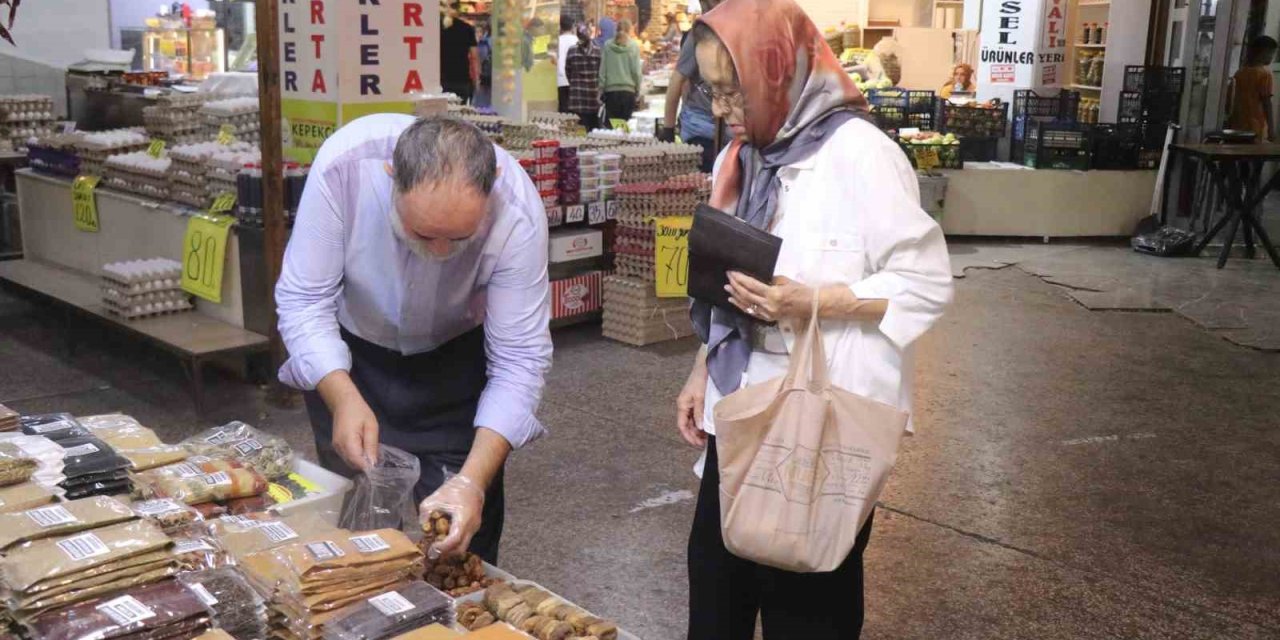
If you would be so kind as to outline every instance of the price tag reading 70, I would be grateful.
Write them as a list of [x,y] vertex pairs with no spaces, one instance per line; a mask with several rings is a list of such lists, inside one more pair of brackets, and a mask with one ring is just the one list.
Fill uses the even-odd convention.
[[209,215],[192,215],[189,220],[183,242],[182,281],[183,290],[212,302],[220,303],[223,280],[228,232],[235,219],[229,216]]
[[686,216],[657,218],[655,224],[655,268],[656,296],[666,298],[687,297],[688,273],[688,235],[694,218]]

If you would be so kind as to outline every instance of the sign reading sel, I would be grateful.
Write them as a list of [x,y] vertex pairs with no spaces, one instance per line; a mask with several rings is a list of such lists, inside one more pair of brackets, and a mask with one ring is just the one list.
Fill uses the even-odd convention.
[[655,274],[656,296],[664,298],[687,297],[688,273],[688,237],[693,220],[692,216],[657,218],[655,226]]
[[189,220],[183,242],[183,256],[182,287],[185,291],[215,303],[220,303],[223,280],[228,232],[234,219],[228,216],[210,215],[193,215]]
[[96,203],[95,189],[100,180],[97,176],[82,175],[75,179],[72,186],[72,193],[74,220],[75,227],[80,230],[88,232],[98,232],[100,228]]

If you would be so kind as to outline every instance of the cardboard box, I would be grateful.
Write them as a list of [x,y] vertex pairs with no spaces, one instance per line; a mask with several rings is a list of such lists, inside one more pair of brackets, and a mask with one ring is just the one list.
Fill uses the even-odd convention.
[[[554,264],[603,256],[603,235],[600,230],[594,229],[573,228],[571,229],[557,229],[550,232],[549,243],[549,263]],[[570,222],[568,216],[566,211],[566,222]]]
[[599,310],[602,304],[602,271],[593,272],[551,282],[552,302],[552,320],[577,316]]

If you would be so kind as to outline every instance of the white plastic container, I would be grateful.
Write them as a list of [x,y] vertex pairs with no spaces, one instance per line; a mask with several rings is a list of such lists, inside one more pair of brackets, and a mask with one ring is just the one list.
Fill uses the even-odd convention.
[[620,183],[621,175],[622,174],[621,170],[604,170],[598,173],[601,187],[608,186],[615,186]]
[[272,509],[282,515],[287,515],[306,512],[315,513],[336,527],[346,494],[354,486],[350,480],[323,468],[316,464],[295,456],[293,471],[321,489],[320,493],[274,506]]
[[598,157],[599,163],[603,171],[615,171],[620,169],[621,165],[621,155],[617,154],[600,154]]

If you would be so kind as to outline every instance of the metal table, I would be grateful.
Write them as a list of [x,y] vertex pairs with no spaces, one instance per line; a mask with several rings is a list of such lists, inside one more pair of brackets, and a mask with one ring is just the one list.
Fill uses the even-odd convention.
[[1268,161],[1280,160],[1280,143],[1252,144],[1194,144],[1172,145],[1172,150],[1194,156],[1204,163],[1215,185],[1225,200],[1226,210],[1222,218],[1213,225],[1194,248],[1193,255],[1198,255],[1225,227],[1228,231],[1216,265],[1222,269],[1228,258],[1235,238],[1243,222],[1247,247],[1252,248],[1252,238],[1254,234],[1275,265],[1280,269],[1280,256],[1264,228],[1259,222],[1257,213],[1261,203],[1268,193],[1280,185],[1280,169],[1258,187],[1258,180],[1262,174],[1263,164]]

